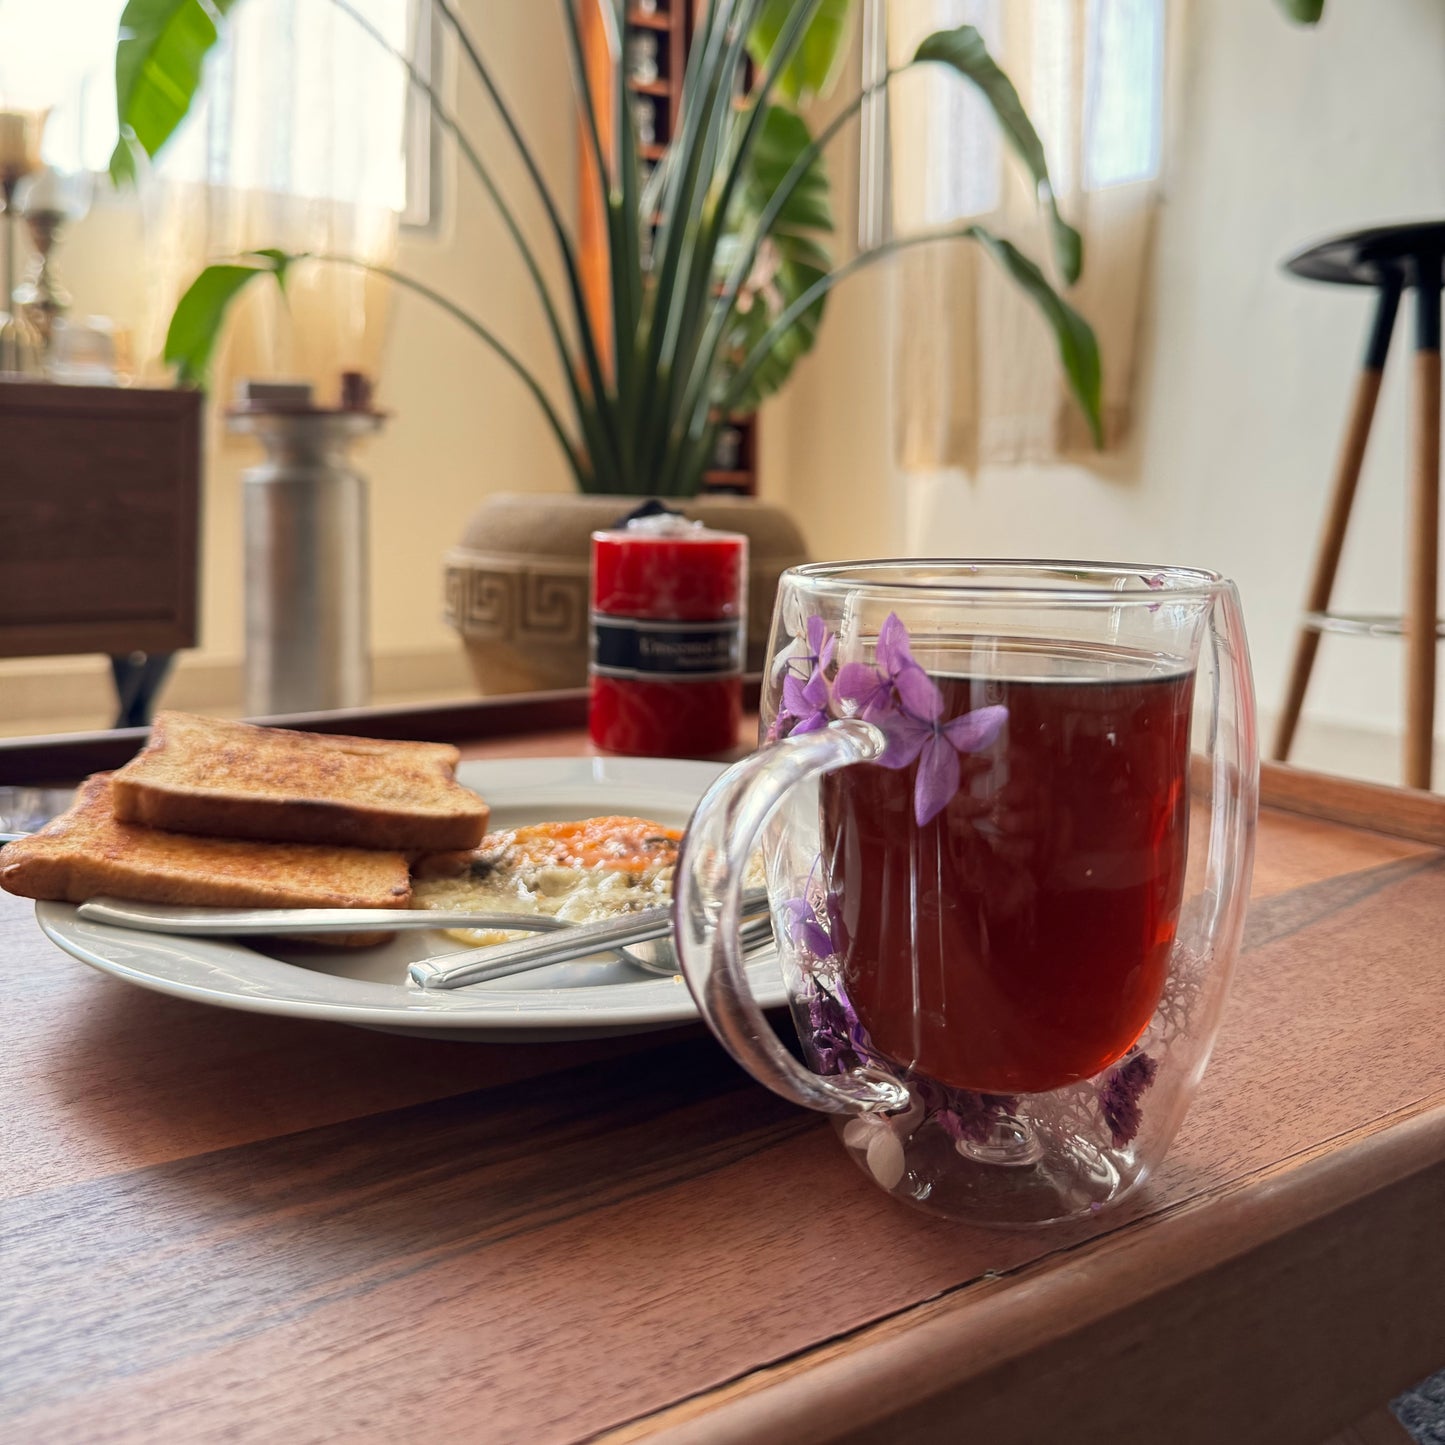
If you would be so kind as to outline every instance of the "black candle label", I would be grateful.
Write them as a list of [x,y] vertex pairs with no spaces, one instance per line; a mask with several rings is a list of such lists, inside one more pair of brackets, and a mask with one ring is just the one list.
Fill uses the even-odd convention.
[[692,622],[671,622],[592,613],[591,646],[592,670],[597,675],[615,677],[705,679],[739,675],[742,657],[742,623],[739,619]]

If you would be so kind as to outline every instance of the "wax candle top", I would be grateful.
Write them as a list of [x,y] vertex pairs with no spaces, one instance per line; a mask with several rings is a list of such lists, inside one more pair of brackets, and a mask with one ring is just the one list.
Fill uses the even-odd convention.
[[745,587],[747,540],[742,534],[718,531],[669,513],[633,520],[623,527],[593,533],[593,606],[597,611],[613,615],[691,620],[741,617]]

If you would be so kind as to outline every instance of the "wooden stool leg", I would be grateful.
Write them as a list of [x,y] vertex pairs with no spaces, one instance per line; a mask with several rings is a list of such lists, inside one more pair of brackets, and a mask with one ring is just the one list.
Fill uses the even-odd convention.
[[[1328,609],[1375,410],[1401,291],[1400,277],[1392,276],[1382,284],[1363,368],[1359,377],[1332,485],[1332,497],[1320,540],[1305,606],[1306,613],[1323,612]],[[1293,741],[1320,640],[1320,631],[1306,623],[1299,633],[1275,740],[1274,758],[1286,762]]]
[[1411,506],[1409,530],[1408,598],[1405,614],[1406,673],[1406,720],[1404,754],[1404,782],[1408,787],[1431,789],[1437,648],[1440,453],[1441,439],[1441,261],[1438,256],[1419,262],[1417,330],[1411,429]]

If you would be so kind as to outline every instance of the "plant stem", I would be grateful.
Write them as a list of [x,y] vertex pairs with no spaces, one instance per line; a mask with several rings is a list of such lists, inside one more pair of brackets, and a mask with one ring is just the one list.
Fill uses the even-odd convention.
[[[667,353],[669,361],[666,406],[669,442],[682,423],[682,434],[677,437],[673,471],[689,453],[686,438],[692,432],[690,408],[678,405],[678,386],[682,384],[685,398],[696,362],[699,331],[706,336],[714,331],[712,324],[703,329],[704,304],[710,296],[713,280],[712,263],[724,233],[734,191],[751,158],[773,88],[802,41],[822,0],[797,0],[771,52],[765,72],[749,99],[745,123],[719,190],[709,197],[709,214],[698,217],[702,233],[695,251],[706,261],[703,293],[691,291],[673,329],[672,346]],[[678,363],[679,344],[685,345],[693,362],[684,368]],[[732,118],[731,87],[722,102],[726,118]],[[712,316],[727,315],[716,298],[712,299]],[[687,486],[685,474],[675,480],[678,487]],[[745,19],[750,26],[755,13],[750,9]],[[738,39],[745,46],[747,32],[743,29]]]

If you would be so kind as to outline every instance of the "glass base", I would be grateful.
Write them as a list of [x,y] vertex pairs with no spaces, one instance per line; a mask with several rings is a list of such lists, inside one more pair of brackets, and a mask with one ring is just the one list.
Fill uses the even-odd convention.
[[[928,1123],[897,1143],[902,1152],[902,1174],[894,1181],[877,1167],[880,1159],[896,1151],[881,1149],[861,1131],[854,1129],[844,1141],[850,1155],[867,1176],[897,1198],[927,1212],[955,1220],[1005,1227],[1037,1227],[1090,1216],[1124,1196],[1141,1176],[1126,1177],[1099,1149],[1081,1137],[1038,1127],[1027,1119],[1008,1116],[998,1121],[984,1141],[953,1140],[943,1129]],[[879,1132],[888,1126],[879,1120]]]

